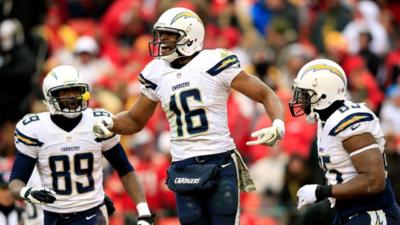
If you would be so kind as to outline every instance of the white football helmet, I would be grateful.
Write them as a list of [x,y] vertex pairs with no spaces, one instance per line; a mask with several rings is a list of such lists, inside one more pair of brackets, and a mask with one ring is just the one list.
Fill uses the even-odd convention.
[[327,59],[316,59],[309,62],[302,67],[294,81],[293,88],[294,94],[289,104],[291,114],[295,117],[306,114],[308,121],[313,122],[316,117],[314,110],[324,110],[337,100],[345,100],[347,95],[347,80],[346,75],[342,68],[336,63]]
[[[199,51],[202,50],[204,41],[205,29],[202,21],[198,15],[192,11],[186,8],[176,7],[168,10],[163,13],[153,27],[153,33],[154,37],[153,41],[149,42],[150,56],[158,57],[167,61],[171,62],[180,57],[190,56]],[[161,48],[167,43],[160,40],[160,31],[169,32],[178,34],[178,38],[175,44],[175,48],[168,53],[164,55],[161,52]]]
[[[45,98],[45,102],[51,114],[59,114],[69,118],[74,118],[80,115],[83,110],[87,109],[90,96],[89,87],[87,83],[83,80],[79,73],[77,69],[71,66],[67,65],[62,65],[54,68],[48,73],[43,82],[43,93]],[[59,94],[60,90],[66,90],[69,89],[77,89],[80,91],[80,95],[76,97],[60,97]]]

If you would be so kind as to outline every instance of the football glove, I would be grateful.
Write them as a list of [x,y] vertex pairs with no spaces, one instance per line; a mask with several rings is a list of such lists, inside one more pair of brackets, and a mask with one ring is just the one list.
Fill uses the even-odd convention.
[[56,193],[51,189],[44,187],[37,186],[33,187],[23,187],[20,192],[20,196],[27,201],[32,203],[35,204],[44,204],[53,203],[56,199],[55,197]]
[[313,184],[309,185],[305,185],[300,188],[297,193],[298,198],[298,202],[297,209],[299,209],[306,205],[308,205],[317,202],[316,191],[316,190],[318,186],[319,185]]
[[137,225],[154,225],[154,219],[155,215],[153,214],[151,215],[147,215],[139,216],[137,220]]
[[113,121],[111,117],[103,117],[103,118],[95,120],[93,128],[93,131],[96,137],[101,138],[108,138],[112,136],[113,134],[114,133],[109,130],[113,127]]
[[249,141],[246,143],[248,146],[255,145],[263,144],[264,145],[270,146],[274,145],[277,141],[283,138],[285,131],[284,123],[282,120],[276,119],[275,119],[271,127],[261,129],[252,133],[250,137],[257,137],[257,140]]

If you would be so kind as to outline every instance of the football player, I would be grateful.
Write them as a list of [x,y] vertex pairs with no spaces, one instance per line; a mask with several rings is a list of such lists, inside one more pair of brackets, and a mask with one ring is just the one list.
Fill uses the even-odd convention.
[[325,59],[316,59],[304,65],[299,72],[293,86],[294,94],[293,98],[289,104],[291,112],[294,117],[300,116],[305,114],[310,122],[318,121],[318,130],[317,137],[319,162],[321,167],[325,172],[325,176],[327,180],[327,185],[320,185],[312,184],[301,187],[297,192],[298,200],[298,209],[310,204],[329,198],[332,207],[336,207],[337,213],[334,223],[338,225],[385,224],[391,225],[400,224],[400,216],[399,209],[395,201],[391,184],[387,178],[384,148],[385,148],[385,140],[378,119],[375,114],[362,103],[356,103],[346,100],[347,90],[347,82],[346,75],[341,67],[333,61]]
[[[49,112],[27,115],[17,123],[15,134],[15,143],[17,152],[13,167],[9,187],[16,199],[23,199],[34,204],[43,204],[45,225],[65,225],[69,224],[102,225],[108,224],[108,217],[104,202],[103,179],[102,169],[104,156],[117,171],[126,190],[132,199],[137,205],[139,215],[138,224],[145,225],[152,224],[153,219],[147,205],[142,188],[131,165],[127,159],[125,152],[119,142],[120,138],[117,134],[106,138],[97,138],[92,131],[92,127],[96,118],[110,117],[110,113],[100,109],[93,110],[87,107],[90,97],[88,84],[84,82],[78,71],[73,66],[61,65],[52,69],[43,81],[43,92]],[[26,186],[36,164],[41,180],[41,186]]]
[[[133,107],[112,117],[105,117],[97,119],[93,130],[100,138],[107,138],[115,133],[128,135],[139,131],[147,124],[159,101],[168,119],[171,132],[171,150],[173,165],[169,168],[183,171],[197,165],[199,169],[205,169],[207,172],[192,179],[187,177],[194,174],[184,174],[172,181],[175,185],[194,186],[205,180],[211,179],[216,182],[215,186],[209,183],[205,186],[211,188],[204,192],[203,187],[195,187],[200,191],[176,190],[177,209],[179,220],[182,225],[194,224],[199,225],[230,225],[237,224],[239,219],[239,184],[245,190],[252,190],[252,181],[246,172],[246,167],[235,149],[235,145],[230,135],[227,124],[227,100],[231,87],[255,101],[262,104],[273,121],[273,126],[256,131],[251,135],[257,139],[249,141],[249,145],[261,144],[272,145],[284,136],[283,110],[280,101],[271,89],[254,76],[246,74],[241,67],[237,56],[225,49],[203,49],[205,31],[202,21],[197,14],[190,10],[178,7],[169,9],[163,13],[153,27],[154,33],[154,40],[149,43],[150,54],[155,57],[144,69],[138,78],[141,84],[141,95]],[[209,176],[208,172],[212,165],[219,165],[219,172],[215,177]]]

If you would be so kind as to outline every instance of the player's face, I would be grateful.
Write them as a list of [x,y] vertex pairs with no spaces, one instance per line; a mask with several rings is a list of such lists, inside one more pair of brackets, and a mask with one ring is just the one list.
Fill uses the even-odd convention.
[[175,50],[177,46],[177,42],[179,41],[180,35],[177,33],[169,31],[164,31],[156,30],[158,31],[154,31],[154,39],[153,41],[149,43],[150,50],[150,54],[155,57],[160,56],[164,56],[172,54]]
[[74,111],[80,106],[81,106],[82,101],[81,94],[81,89],[78,87],[75,87],[71,88],[67,88],[59,90],[56,95],[57,96],[56,98],[59,103],[61,109],[63,112],[66,108],[69,111]]

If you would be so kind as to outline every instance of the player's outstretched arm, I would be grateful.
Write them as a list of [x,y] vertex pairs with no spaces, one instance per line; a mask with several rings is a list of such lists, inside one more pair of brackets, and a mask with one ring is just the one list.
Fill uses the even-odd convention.
[[141,130],[146,124],[154,112],[158,102],[151,101],[147,96],[141,95],[137,101],[132,107],[129,111],[124,111],[119,113],[115,115],[111,118],[103,118],[96,120],[93,129],[95,135],[101,138],[106,138],[110,136],[114,133],[120,134],[127,135],[133,134]]
[[251,137],[257,137],[257,140],[247,142],[247,145],[252,145],[263,144],[271,146],[276,143],[279,139],[283,138],[285,130],[283,119],[283,108],[281,103],[279,99],[273,91],[265,84],[255,76],[249,75],[242,71],[234,78],[231,84],[232,88],[240,92],[256,102],[263,104],[264,107],[269,116],[273,121],[272,127],[265,128],[252,133]]
[[339,199],[350,199],[372,194],[375,194],[383,191],[385,186],[385,172],[383,158],[375,139],[371,133],[363,133],[350,137],[342,142],[343,146],[350,155],[353,164],[358,173],[357,176],[347,182],[331,186],[325,185],[318,185],[314,184],[310,185],[306,185],[299,189],[297,194],[299,198],[298,207],[299,209],[305,205],[313,203],[324,199],[328,197],[333,197]]

